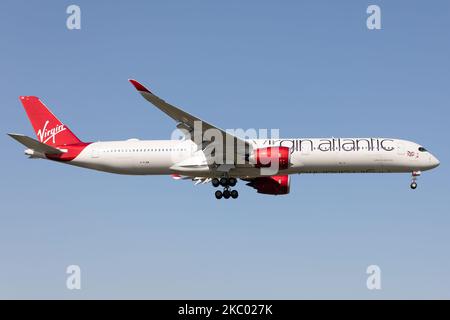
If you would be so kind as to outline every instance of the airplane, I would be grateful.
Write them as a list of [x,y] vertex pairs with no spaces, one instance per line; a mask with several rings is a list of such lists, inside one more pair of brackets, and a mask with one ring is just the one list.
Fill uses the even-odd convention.
[[[186,137],[176,140],[145,140],[131,139],[120,141],[83,142],[43,104],[39,98],[34,96],[20,96],[20,100],[36,133],[37,140],[22,134],[9,133],[8,135],[26,147],[25,154],[32,158],[38,158],[111,173],[129,175],[169,175],[178,180],[191,180],[197,183],[211,183],[214,188],[223,188],[215,191],[215,198],[220,199],[238,198],[239,192],[234,188],[240,179],[261,194],[276,195],[284,195],[290,193],[290,175],[312,173],[412,173],[411,189],[417,189],[417,177],[424,171],[436,168],[441,162],[422,146],[413,142],[399,139],[383,138],[339,138],[245,139],[232,134],[204,121],[161,99],[136,80],[130,79],[131,84],[146,100],[177,122],[176,126]],[[217,134],[213,139],[205,134],[212,130]],[[226,147],[216,147],[227,140]]]

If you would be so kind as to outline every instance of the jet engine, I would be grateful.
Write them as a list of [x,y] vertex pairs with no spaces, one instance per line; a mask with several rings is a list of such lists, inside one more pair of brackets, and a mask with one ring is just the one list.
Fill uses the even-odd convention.
[[290,193],[290,176],[286,175],[278,175],[280,176],[259,177],[251,179],[247,184],[247,185],[252,187],[256,189],[258,193],[276,195],[282,195]]
[[274,162],[278,164],[278,169],[283,170],[288,168],[290,164],[290,148],[281,146],[279,147],[273,147],[259,148],[255,150],[248,158],[248,160],[258,168],[272,167]]

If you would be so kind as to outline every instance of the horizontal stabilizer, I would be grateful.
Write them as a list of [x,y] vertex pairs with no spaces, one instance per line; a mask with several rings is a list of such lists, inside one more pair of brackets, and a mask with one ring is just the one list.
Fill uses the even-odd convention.
[[32,138],[25,135],[20,134],[8,133],[8,135],[14,139],[28,148],[40,153],[47,154],[60,154],[64,152],[60,150],[51,146],[40,142]]

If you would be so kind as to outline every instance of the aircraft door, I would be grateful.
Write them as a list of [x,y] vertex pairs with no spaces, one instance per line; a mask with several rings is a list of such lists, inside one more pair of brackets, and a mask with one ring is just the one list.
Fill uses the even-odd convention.
[[99,151],[98,149],[94,147],[93,149],[92,147],[91,154],[91,158],[99,158]]
[[397,141],[397,154],[401,156],[404,156],[406,152],[404,144],[402,141]]

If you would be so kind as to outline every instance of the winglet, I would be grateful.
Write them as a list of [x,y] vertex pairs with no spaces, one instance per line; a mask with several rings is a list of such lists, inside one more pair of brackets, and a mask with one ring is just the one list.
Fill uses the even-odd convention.
[[130,83],[140,92],[144,92],[151,93],[147,88],[137,81],[133,79],[129,79]]

